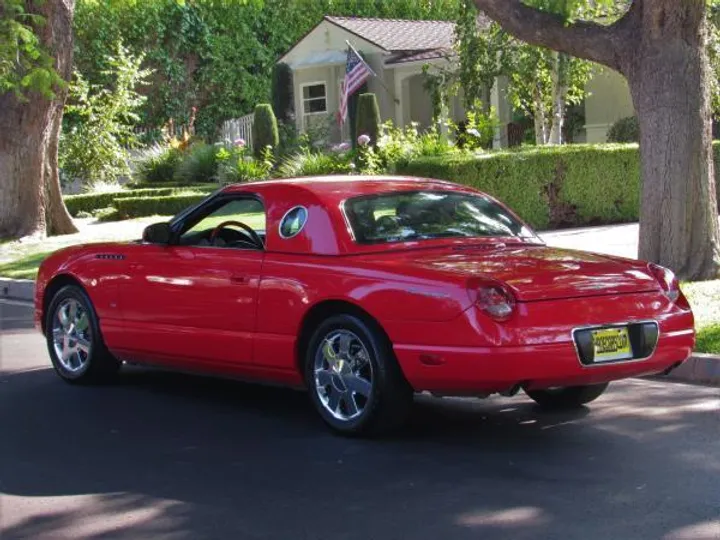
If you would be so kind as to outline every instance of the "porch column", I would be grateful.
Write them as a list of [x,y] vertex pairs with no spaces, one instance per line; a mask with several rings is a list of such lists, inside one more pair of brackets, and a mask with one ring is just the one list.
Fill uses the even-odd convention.
[[394,90],[397,101],[394,102],[395,114],[394,123],[396,127],[404,127],[403,106],[405,105],[403,93],[403,82],[405,78],[399,74],[397,69],[395,70],[394,85]]
[[507,126],[511,119],[511,113],[509,104],[506,95],[508,84],[507,77],[503,76],[497,78],[491,92],[491,105],[495,110],[499,121],[499,125],[495,132],[495,136],[493,142],[493,149],[506,148],[508,144]]

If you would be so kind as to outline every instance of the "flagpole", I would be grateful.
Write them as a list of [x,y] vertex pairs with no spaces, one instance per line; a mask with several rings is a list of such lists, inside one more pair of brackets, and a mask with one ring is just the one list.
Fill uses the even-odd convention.
[[400,104],[400,101],[390,89],[386,84],[384,80],[380,77],[377,74],[347,39],[346,43],[351,50],[355,53],[360,60],[370,72],[379,82],[396,104]]

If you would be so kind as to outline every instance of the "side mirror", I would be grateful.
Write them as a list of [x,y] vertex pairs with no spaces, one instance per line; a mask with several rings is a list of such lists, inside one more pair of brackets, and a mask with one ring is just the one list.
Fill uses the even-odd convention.
[[154,244],[169,244],[172,236],[171,230],[169,224],[164,222],[150,225],[144,229],[142,238],[143,242]]

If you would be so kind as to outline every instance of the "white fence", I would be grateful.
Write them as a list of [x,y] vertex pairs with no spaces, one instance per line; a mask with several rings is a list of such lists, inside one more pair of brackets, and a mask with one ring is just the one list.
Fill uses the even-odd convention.
[[220,135],[220,140],[225,140],[234,141],[238,139],[244,139],[248,148],[252,148],[253,114],[242,117],[226,121],[222,127]]

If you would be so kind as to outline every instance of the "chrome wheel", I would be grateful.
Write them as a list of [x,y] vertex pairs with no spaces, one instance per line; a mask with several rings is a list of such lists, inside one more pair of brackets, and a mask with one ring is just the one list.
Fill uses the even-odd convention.
[[63,368],[73,374],[79,373],[87,368],[92,346],[91,336],[88,313],[79,301],[73,298],[66,298],[59,304],[54,313],[52,325],[52,344],[58,361]]
[[352,420],[361,416],[368,404],[372,394],[373,384],[373,367],[366,347],[357,335],[346,329],[332,330],[320,343],[315,354],[314,371],[315,389],[323,407],[337,420],[346,421]]

